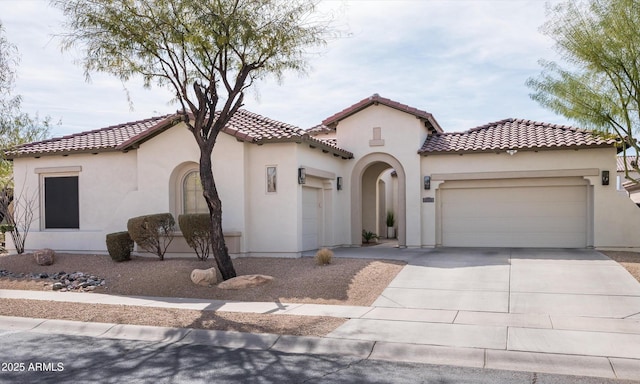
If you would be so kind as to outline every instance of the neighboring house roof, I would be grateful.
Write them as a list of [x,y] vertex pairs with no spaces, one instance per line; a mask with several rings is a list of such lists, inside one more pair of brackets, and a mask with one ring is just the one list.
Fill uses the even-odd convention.
[[337,113],[322,121],[322,125],[311,128],[311,130],[321,130],[321,132],[326,132],[326,129],[335,129],[336,124],[340,121],[372,105],[376,105],[381,104],[394,109],[411,114],[425,121],[426,124],[430,131],[439,132],[444,132],[431,113],[411,107],[407,105],[382,97],[377,93]]
[[[632,170],[636,167],[637,167],[637,160],[635,156],[626,156],[627,164],[627,169],[631,171]],[[617,171],[619,172],[623,172],[625,171],[624,158],[623,156],[618,156],[617,159]]]
[[[28,157],[35,157],[45,155],[81,153],[94,153],[108,151],[126,151],[137,148],[140,144],[182,121],[180,114],[171,114],[75,134],[22,145],[6,152],[7,158]],[[297,127],[270,119],[242,109],[236,112],[223,131],[239,140],[257,144],[261,144],[273,142],[291,142],[306,143],[313,148],[319,148],[338,157],[347,158],[352,158],[353,154],[337,147],[334,142],[321,140],[312,137],[305,131]]]
[[423,155],[436,154],[476,152],[490,152],[512,150],[543,150],[591,147],[602,147],[615,145],[616,141],[612,139],[605,139],[588,131],[568,126],[537,122],[529,120],[517,119],[506,119],[500,121],[477,127],[464,132],[452,133],[438,133],[431,135],[427,138],[418,152]]

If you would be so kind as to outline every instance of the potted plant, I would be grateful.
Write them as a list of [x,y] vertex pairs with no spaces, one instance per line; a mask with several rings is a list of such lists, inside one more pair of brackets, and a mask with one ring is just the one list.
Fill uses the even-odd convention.
[[394,214],[392,211],[388,211],[387,214],[386,220],[387,230],[387,238],[391,239],[395,238],[395,229],[394,227],[395,223],[395,219]]

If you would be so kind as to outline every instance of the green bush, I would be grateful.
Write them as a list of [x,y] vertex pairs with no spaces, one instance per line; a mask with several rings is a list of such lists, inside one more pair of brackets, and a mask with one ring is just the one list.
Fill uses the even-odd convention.
[[323,249],[318,250],[315,256],[315,260],[318,266],[319,265],[326,265],[331,264],[334,253],[329,249],[325,248],[321,248]]
[[130,260],[131,252],[133,251],[134,243],[130,236],[128,232],[125,231],[121,232],[111,233],[106,235],[106,243],[108,252],[112,259],[117,262],[127,261]]
[[362,232],[362,236],[366,244],[369,244],[371,240],[377,239],[379,236],[373,232],[364,230]]
[[7,232],[11,232],[14,230],[14,226],[9,224],[0,224],[0,231],[3,235],[4,234]]
[[210,223],[210,218],[208,214],[185,214],[177,216],[180,229],[188,245],[194,249],[199,260],[205,261],[209,257],[211,246]]
[[127,227],[129,234],[134,242],[141,248],[148,252],[156,254],[162,261],[169,245],[173,239],[173,233],[175,229],[175,218],[169,213],[161,213],[141,216],[132,218],[128,220]]

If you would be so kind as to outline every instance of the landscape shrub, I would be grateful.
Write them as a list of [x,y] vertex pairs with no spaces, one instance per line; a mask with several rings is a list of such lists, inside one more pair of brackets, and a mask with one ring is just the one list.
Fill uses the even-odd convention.
[[173,233],[175,229],[175,218],[169,213],[161,213],[141,216],[132,218],[128,220],[127,227],[129,234],[134,242],[141,248],[150,253],[156,254],[162,261],[167,249],[173,239]]
[[127,261],[131,259],[131,252],[133,251],[134,243],[127,231],[112,233],[106,235],[106,243],[108,252],[112,259],[117,262]]
[[326,248],[321,248],[323,249],[318,250],[315,256],[315,260],[318,265],[326,265],[331,264],[334,253],[330,250]]
[[179,227],[188,245],[193,248],[199,260],[206,261],[209,257],[211,246],[210,223],[210,218],[208,214],[184,214],[178,216]]
[[364,230],[362,232],[362,236],[366,244],[369,244],[371,240],[377,239],[379,236],[373,232]]

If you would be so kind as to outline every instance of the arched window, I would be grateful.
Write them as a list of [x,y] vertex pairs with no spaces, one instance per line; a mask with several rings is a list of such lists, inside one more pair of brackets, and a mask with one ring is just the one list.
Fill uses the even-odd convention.
[[194,170],[187,173],[184,178],[182,186],[183,196],[183,213],[187,214],[200,213],[208,213],[208,209],[203,194],[203,190],[199,172]]

